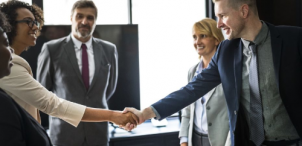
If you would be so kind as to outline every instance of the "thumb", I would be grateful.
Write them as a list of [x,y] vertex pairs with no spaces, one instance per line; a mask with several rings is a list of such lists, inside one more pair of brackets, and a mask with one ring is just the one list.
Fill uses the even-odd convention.
[[132,112],[132,111],[130,107],[126,107],[126,109],[125,107],[122,113],[123,113],[123,114],[128,112]]

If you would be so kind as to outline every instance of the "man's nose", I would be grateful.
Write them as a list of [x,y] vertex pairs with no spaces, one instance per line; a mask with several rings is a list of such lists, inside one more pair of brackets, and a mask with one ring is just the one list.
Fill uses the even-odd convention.
[[218,18],[217,23],[217,28],[221,28],[223,25],[223,24],[220,18]]
[[87,18],[83,18],[81,22],[81,23],[85,25],[86,24],[88,23]]

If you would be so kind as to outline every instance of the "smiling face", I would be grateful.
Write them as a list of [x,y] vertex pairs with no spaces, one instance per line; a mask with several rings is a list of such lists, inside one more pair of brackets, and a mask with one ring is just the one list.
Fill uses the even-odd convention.
[[[33,27],[31,27],[25,22],[21,22],[16,24],[16,35],[13,39],[12,42],[12,46],[23,46],[20,48],[25,48],[25,49],[30,46],[34,46],[36,43],[38,28],[36,25],[33,25]],[[16,10],[17,16],[16,21],[25,20],[35,20],[35,18],[33,14],[28,9],[24,8],[20,8]]]
[[203,35],[201,31],[194,29],[193,30],[192,34],[193,36],[193,43],[195,48],[197,52],[200,56],[213,56],[213,55],[216,51],[217,45],[220,43],[214,37],[208,36],[204,34]]
[[89,40],[95,28],[96,24],[96,10],[93,8],[87,7],[89,8],[78,8],[74,10],[71,20],[72,22],[72,33],[74,37],[83,42],[85,42]]
[[10,74],[10,71],[13,64],[12,63],[12,59],[11,52],[12,52],[9,46],[9,45],[6,33],[5,33],[1,31],[0,32],[0,78],[1,78]]
[[215,2],[215,15],[217,16],[218,20],[217,27],[222,29],[225,33],[227,37],[229,40],[237,38],[241,38],[244,30],[244,22],[245,22],[242,18],[239,10],[236,10],[233,8],[228,4],[228,0],[221,0]]

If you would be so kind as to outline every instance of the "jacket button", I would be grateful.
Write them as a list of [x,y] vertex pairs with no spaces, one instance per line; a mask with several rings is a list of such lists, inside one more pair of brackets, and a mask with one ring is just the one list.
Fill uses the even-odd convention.
[[235,109],[234,114],[237,115],[237,111]]
[[208,126],[212,126],[212,123],[209,123]]
[[210,110],[210,107],[208,105],[207,110]]

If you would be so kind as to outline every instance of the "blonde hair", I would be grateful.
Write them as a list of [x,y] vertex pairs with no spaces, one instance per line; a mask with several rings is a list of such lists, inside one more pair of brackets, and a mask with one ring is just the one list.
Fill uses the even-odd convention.
[[[209,18],[205,18],[200,21],[196,22],[193,26],[193,31],[206,35],[206,36],[215,38],[219,43],[223,41],[224,39],[224,37],[222,33],[221,29],[217,28],[217,22],[214,20]],[[199,60],[201,57],[202,56],[199,56]]]

